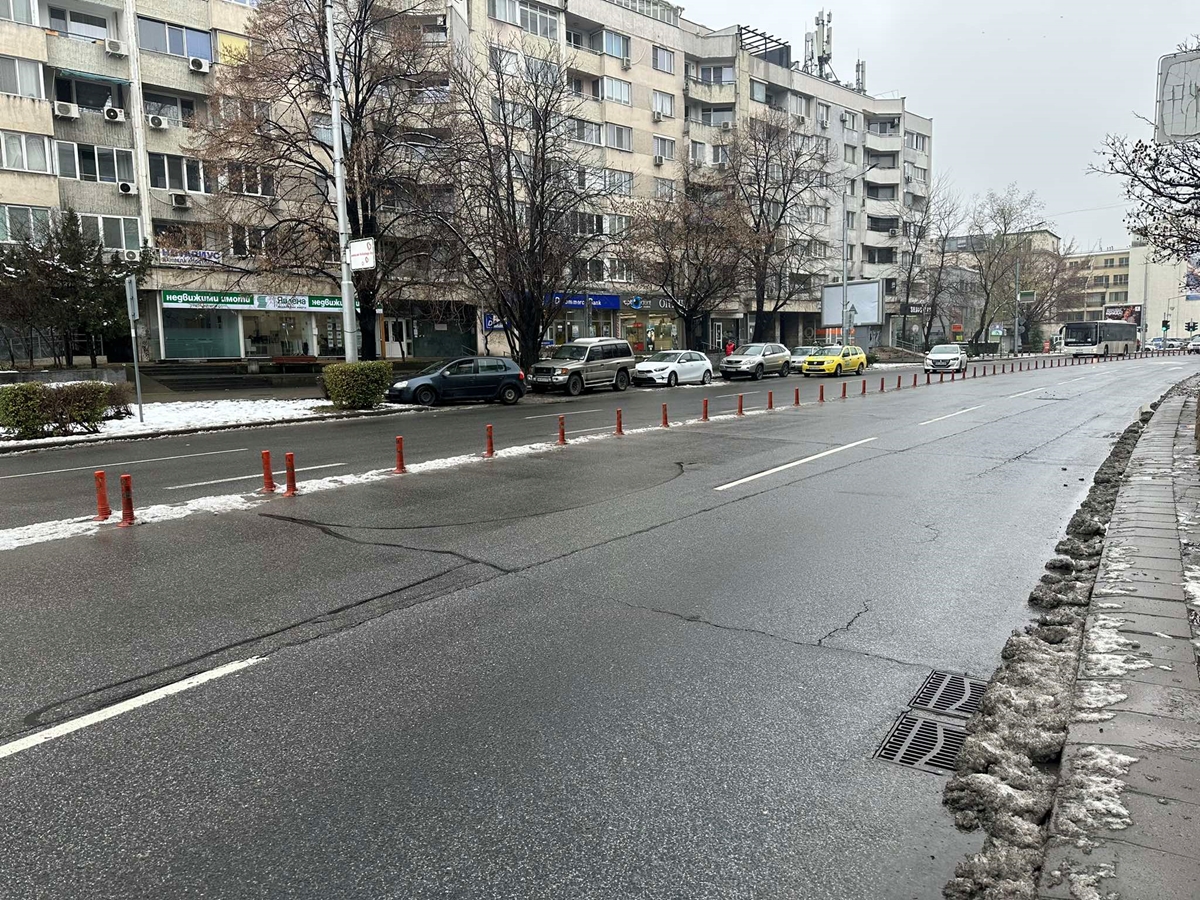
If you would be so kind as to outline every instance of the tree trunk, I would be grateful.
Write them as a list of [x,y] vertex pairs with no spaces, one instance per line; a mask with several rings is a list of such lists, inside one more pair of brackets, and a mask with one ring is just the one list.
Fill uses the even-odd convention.
[[755,275],[755,322],[750,342],[760,342],[764,340],[765,328],[765,300],[766,280],[765,271]]
[[34,336],[35,332],[33,327],[30,327],[29,331],[27,347],[29,360],[29,370],[32,371],[34,367]]

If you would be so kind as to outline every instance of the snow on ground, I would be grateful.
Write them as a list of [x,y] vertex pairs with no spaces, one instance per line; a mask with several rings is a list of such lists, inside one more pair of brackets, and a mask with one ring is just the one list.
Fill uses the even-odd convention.
[[[234,426],[247,426],[309,418],[318,419],[335,415],[327,401],[322,399],[299,399],[291,400],[269,399],[224,399],[220,400],[159,402],[144,405],[144,422],[139,421],[136,414],[126,418],[104,422],[98,435],[81,434],[24,441],[9,439],[0,430],[0,449],[31,449],[60,443],[130,437],[145,434]],[[394,405],[390,409],[402,410],[414,407]],[[317,412],[318,407],[326,407],[324,411]]]
[[1128,811],[1121,802],[1121,794],[1126,786],[1123,778],[1137,758],[1121,754],[1107,747],[1091,745],[1080,748],[1071,761],[1070,774],[1063,787],[1056,818],[1057,832],[1066,837],[1082,850],[1096,846],[1093,837],[1098,829],[1122,830],[1133,824]]
[[1148,654],[1134,654],[1135,643],[1119,633],[1119,629],[1127,620],[1115,616],[1102,614],[1097,616],[1086,632],[1084,671],[1088,677],[1118,677],[1133,671],[1151,667],[1152,663],[1140,657]]
[[1122,686],[1120,682],[1107,682],[1079,681],[1075,699],[1075,709],[1074,722],[1098,722],[1112,719],[1115,714],[1106,710],[1106,707],[1126,700],[1128,695],[1121,691]]

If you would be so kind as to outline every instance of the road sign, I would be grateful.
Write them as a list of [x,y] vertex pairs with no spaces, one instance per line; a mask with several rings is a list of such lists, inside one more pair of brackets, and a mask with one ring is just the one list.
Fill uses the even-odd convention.
[[366,238],[348,242],[348,247],[350,262],[351,271],[370,270],[376,268],[376,261],[375,242],[374,238]]
[[139,317],[137,291],[137,282],[136,277],[131,275],[126,277],[125,282],[125,293],[127,301],[127,305],[128,315],[131,322],[136,321]]
[[1165,55],[1159,60],[1156,98],[1155,141],[1160,144],[1196,140],[1200,135],[1200,57],[1200,48]]
[[993,337],[1000,337],[1004,335],[1005,331],[1004,327],[1002,326],[993,325],[990,330],[990,335]]

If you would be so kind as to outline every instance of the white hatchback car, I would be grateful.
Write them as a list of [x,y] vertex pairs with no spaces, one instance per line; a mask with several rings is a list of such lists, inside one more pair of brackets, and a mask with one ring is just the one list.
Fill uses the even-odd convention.
[[924,360],[924,371],[928,373],[949,372],[960,372],[965,373],[968,365],[968,356],[961,345],[952,344],[936,345],[926,353]]
[[694,351],[660,351],[637,363],[632,374],[633,384],[654,384],[672,387],[680,383],[690,383],[707,384],[712,381],[713,373],[711,362],[704,354]]

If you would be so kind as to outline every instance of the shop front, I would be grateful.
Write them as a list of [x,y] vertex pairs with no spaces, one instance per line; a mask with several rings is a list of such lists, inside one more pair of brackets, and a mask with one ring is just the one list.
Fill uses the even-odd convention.
[[[587,337],[613,337],[617,335],[617,314],[621,307],[621,297],[615,294],[586,294],[567,297],[558,316],[551,322],[543,339],[543,344],[556,345]],[[503,327],[499,320],[493,320],[493,325]],[[557,295],[555,299],[561,299],[561,295]]]
[[686,342],[683,330],[683,320],[677,316],[671,302],[664,298],[647,298],[636,296],[624,300],[620,314],[620,335],[628,341],[635,353],[645,353],[684,348]]
[[341,298],[331,296],[246,294],[208,291],[162,290],[161,295],[161,354],[164,359],[241,358],[295,358],[344,355]]

